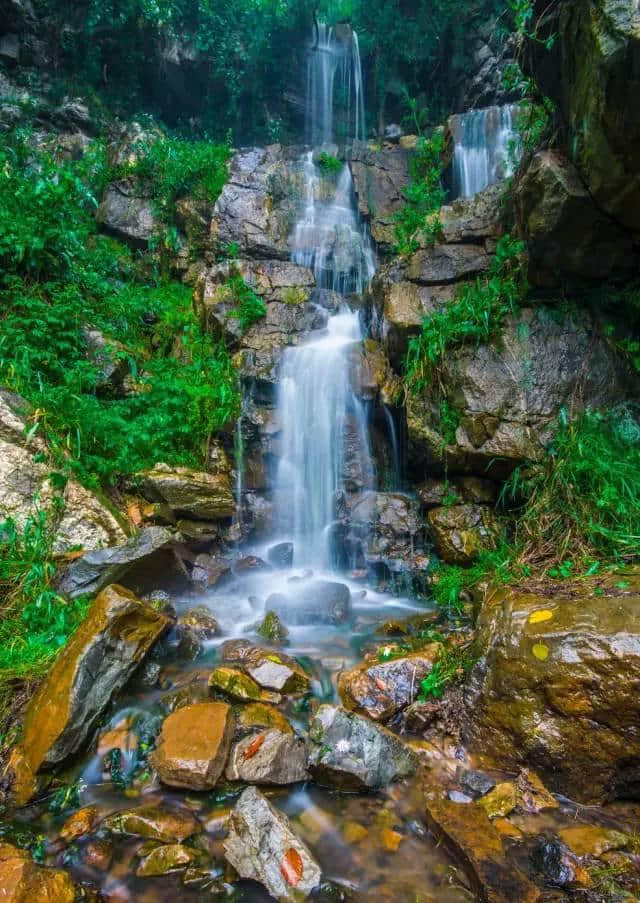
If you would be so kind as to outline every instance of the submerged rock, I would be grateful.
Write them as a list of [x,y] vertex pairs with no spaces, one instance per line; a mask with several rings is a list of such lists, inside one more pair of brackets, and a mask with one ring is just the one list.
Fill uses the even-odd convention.
[[3,842],[0,846],[0,885],[3,903],[35,903],[40,900],[44,903],[73,903],[77,899],[75,887],[69,875],[62,870],[39,867],[33,860],[30,853]]
[[195,471],[185,467],[171,467],[165,464],[157,464],[153,469],[137,476],[141,493],[150,501],[164,503],[176,514],[199,520],[217,520],[231,517],[235,511],[235,507],[228,466],[223,466],[215,473],[204,473]]
[[115,813],[107,817],[103,823],[105,828],[113,834],[133,835],[163,843],[181,843],[194,835],[202,832],[202,826],[189,809],[184,806],[162,806],[154,804],[149,804],[136,808]]
[[552,789],[583,802],[597,802],[607,799],[637,797],[640,784],[640,738],[637,731],[640,715],[640,575],[637,568],[579,582],[566,581],[540,592],[536,585],[492,590],[484,601],[479,615],[477,648],[481,658],[472,671],[465,695],[469,722],[466,735],[475,747],[509,769],[522,762],[531,764]]
[[270,729],[257,733],[251,733],[233,745],[225,773],[228,780],[237,780],[255,784],[273,784],[282,785],[304,781],[308,776],[306,768],[307,754],[304,742],[296,738],[290,733],[283,733],[276,729]]
[[294,550],[293,543],[289,542],[283,542],[272,546],[268,549],[267,556],[268,560],[273,566],[281,568],[287,568],[292,566],[293,562],[293,556]]
[[338,682],[338,690],[342,701],[346,708],[360,712],[377,721],[386,721],[416,700],[420,690],[421,681],[430,673],[441,649],[440,644],[434,643],[422,650],[407,656],[390,660],[386,662],[366,661],[339,675]]
[[189,866],[197,863],[203,859],[203,854],[199,851],[181,844],[168,844],[157,847],[142,857],[136,871],[137,877],[155,877],[186,869]]
[[394,734],[366,718],[333,705],[321,705],[311,723],[309,733],[309,768],[315,780],[322,785],[347,790],[375,789],[413,774],[417,767],[417,758],[411,749]]
[[286,594],[275,594],[266,599],[266,607],[271,610],[286,624],[292,625],[341,624],[346,622],[350,615],[350,607],[351,599],[348,587],[340,582],[319,581],[302,581]]
[[26,712],[22,747],[33,772],[59,764],[79,750],[87,740],[114,694],[121,689],[145,655],[170,624],[167,618],[139,600],[130,592],[119,586],[110,586],[96,598],[83,622],[68,644],[60,653],[52,669],[29,704]]
[[86,593],[97,593],[107,585],[123,579],[138,566],[147,563],[153,555],[171,547],[175,536],[165,527],[152,526],[145,529],[138,535],[131,538],[125,544],[89,552],[70,565],[60,581],[60,591],[73,598]]
[[231,744],[234,728],[232,709],[224,703],[204,702],[185,706],[174,712],[165,719],[157,746],[149,759],[162,782],[170,786],[198,790],[207,790],[214,787],[223,771]]
[[307,846],[294,833],[286,816],[274,808],[256,788],[250,787],[243,792],[232,812],[229,833],[224,842],[225,857],[242,878],[255,880],[265,886],[269,893],[278,900],[293,903],[305,898],[321,883],[321,870]]

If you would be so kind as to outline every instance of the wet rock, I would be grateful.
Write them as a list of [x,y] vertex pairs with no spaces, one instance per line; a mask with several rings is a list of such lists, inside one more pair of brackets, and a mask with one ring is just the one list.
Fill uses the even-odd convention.
[[558,831],[558,838],[578,857],[589,857],[600,858],[603,854],[613,850],[623,849],[629,845],[630,837],[622,832],[617,830],[596,825],[577,824]]
[[290,733],[283,733],[275,729],[269,729],[259,733],[252,733],[238,741],[232,748],[225,774],[228,780],[239,780],[252,784],[271,784],[284,785],[306,780],[308,776],[306,768],[307,756],[305,744]]
[[294,659],[282,653],[263,649],[245,640],[232,640],[223,644],[219,652],[222,662],[238,666],[262,688],[275,690],[287,694],[307,691],[309,687],[309,678],[306,673]]
[[76,890],[68,874],[60,870],[41,867],[35,864],[30,854],[9,844],[4,843],[0,845],[0,884],[3,900],[7,903],[34,903],[39,900],[48,903],[73,903],[76,899]]
[[508,782],[504,782],[495,786],[492,790],[479,800],[479,804],[487,814],[489,818],[503,817],[509,815],[516,807],[517,802],[515,784]]
[[540,892],[509,856],[501,835],[487,817],[484,811],[477,805],[461,805],[449,800],[438,779],[427,773],[424,788],[427,825],[435,836],[462,865],[479,899],[492,903],[536,903],[541,897]]
[[457,504],[462,502],[480,505],[492,505],[497,501],[498,495],[497,484],[493,481],[470,475],[471,476],[458,476],[447,480],[434,478],[429,478],[415,488],[423,508],[428,509],[440,507],[446,504]]
[[579,883],[579,866],[570,850],[556,838],[541,840],[531,853],[531,862],[533,867],[544,879],[545,883],[558,887],[572,887]]
[[418,761],[410,748],[391,732],[366,718],[332,705],[321,705],[315,715],[309,729],[309,769],[317,782],[326,786],[347,790],[375,789],[415,773]]
[[189,866],[200,861],[203,857],[201,852],[181,844],[169,844],[157,847],[142,857],[136,871],[137,877],[156,877],[183,870]]
[[483,247],[475,244],[437,244],[431,247],[417,251],[408,261],[407,275],[410,280],[419,284],[435,284],[439,285],[458,281],[475,275],[487,269],[490,262],[490,258]]
[[603,279],[613,274],[618,278],[626,272],[631,273],[637,266],[637,259],[633,252],[631,236],[598,208],[575,167],[557,151],[541,151],[534,156],[518,183],[515,194],[515,203],[521,234],[526,239],[529,256],[529,278],[534,285],[549,286],[565,283],[569,280]]
[[499,536],[500,528],[499,521],[492,509],[477,505],[455,505],[448,507],[433,508],[428,513],[428,521],[433,541],[437,552],[441,559],[450,564],[468,565],[474,562],[480,552],[494,547]]
[[83,851],[83,861],[89,868],[104,872],[108,870],[111,864],[113,856],[113,843],[108,840],[95,839],[90,841],[85,847]]
[[85,593],[96,593],[111,584],[123,579],[137,567],[148,563],[156,553],[169,549],[174,541],[174,535],[166,528],[153,526],[145,529],[122,545],[105,548],[89,552],[71,564],[61,579],[59,589],[64,593],[73,598]]
[[458,198],[448,205],[441,207],[439,214],[442,230],[443,241],[448,243],[481,242],[488,238],[498,239],[501,232],[501,196],[504,191],[504,184],[498,183],[489,187],[469,198]]
[[[520,463],[541,458],[551,436],[560,410],[569,406],[577,415],[582,406],[600,408],[619,403],[629,390],[629,383],[623,367],[592,318],[582,309],[579,316],[542,307],[524,310],[506,320],[500,343],[466,347],[443,361],[440,378],[450,401],[454,400],[459,422],[453,443],[448,444],[439,431],[440,389],[429,388],[422,393],[407,395],[407,410],[409,469],[421,478],[427,468],[440,473],[446,464],[449,474],[477,474],[487,478],[503,479]],[[577,409],[571,400],[580,398]]]
[[423,538],[424,532],[415,500],[406,494],[368,491],[351,496],[348,500],[350,538],[362,548],[366,564],[373,569],[383,567],[394,573],[410,574],[423,570],[424,557]]
[[327,581],[304,581],[286,594],[275,594],[266,599],[266,607],[274,612],[285,624],[294,625],[335,624],[345,623],[350,615],[350,593],[348,587],[343,584]]
[[72,814],[65,822],[60,831],[60,838],[66,842],[70,843],[91,832],[97,821],[99,816],[98,809],[94,806],[88,806]]
[[144,656],[168,626],[168,620],[122,587],[110,586],[97,597],[83,622],[68,644],[60,653],[52,669],[30,702],[25,715],[23,746],[27,760],[33,772],[59,764],[78,751],[86,741],[115,693],[122,688]]
[[270,894],[278,900],[295,902],[306,897],[320,884],[321,870],[308,848],[294,833],[286,816],[276,810],[257,789],[250,787],[244,791],[232,812],[229,835],[224,842],[225,857],[242,877],[257,881],[265,886]]
[[465,699],[469,715],[468,738],[477,752],[484,752],[505,767],[512,768],[523,761],[534,767],[551,789],[584,802],[598,802],[606,798],[635,797],[640,780],[640,746],[637,734],[640,676],[640,578],[636,568],[623,573],[559,584],[542,593],[534,586],[490,591],[484,602],[479,615],[477,649],[481,657],[468,682]]
[[212,639],[220,634],[220,628],[216,619],[212,616],[210,611],[206,606],[202,605],[188,610],[179,617],[177,623],[179,627],[185,628],[193,632],[200,641]]
[[280,568],[287,568],[292,566],[294,549],[292,542],[282,542],[270,547],[267,554],[268,561],[274,566]]
[[190,810],[183,806],[163,806],[152,804],[148,804],[138,808],[119,812],[111,815],[104,821],[104,827],[113,834],[133,835],[167,844],[181,843],[196,834],[201,833],[202,827]]
[[257,556],[246,556],[236,560],[233,565],[233,572],[239,576],[249,576],[262,573],[271,572],[272,566]]
[[230,562],[223,558],[217,558],[205,553],[199,553],[195,559],[191,574],[191,579],[194,584],[204,589],[213,587],[222,583],[231,573]]
[[149,241],[161,227],[155,211],[153,199],[146,193],[143,188],[132,180],[125,179],[109,185],[97,213],[98,222],[110,233],[135,247],[143,248],[147,246]]
[[484,796],[492,790],[496,785],[496,781],[484,773],[476,770],[468,770],[463,773],[460,778],[460,782],[463,788],[471,793],[475,796]]
[[165,719],[156,749],[149,758],[162,782],[170,786],[199,790],[207,790],[214,787],[223,771],[230,747],[234,728],[233,714],[229,706],[216,702],[205,702],[186,706],[175,711]]
[[409,154],[403,146],[385,144],[381,149],[374,149],[363,141],[354,143],[351,154],[350,163],[358,205],[358,211],[371,225],[371,234],[376,243],[384,250],[389,250],[396,243],[394,214],[405,204],[403,190],[409,182]]
[[153,469],[137,476],[136,480],[142,493],[149,501],[165,503],[175,514],[202,520],[217,520],[230,517],[234,514],[235,506],[228,469],[222,468],[214,474],[197,472],[185,467],[170,467],[165,464],[157,464]]
[[293,734],[293,730],[290,724],[283,714],[273,706],[263,703],[252,703],[239,707],[236,713],[236,721],[237,731],[244,733],[251,731],[255,733],[255,728],[273,728],[283,734]]
[[226,667],[218,667],[210,674],[208,682],[210,688],[221,692],[238,701],[256,701],[262,699],[263,694],[259,685],[248,675],[237,669]]
[[434,643],[413,654],[383,662],[366,661],[346,672],[340,674],[338,680],[338,690],[342,701],[346,708],[360,712],[377,721],[386,721],[416,700],[420,689],[421,681],[430,673],[441,649],[440,644]]
[[269,641],[274,644],[286,644],[288,635],[288,630],[281,622],[275,612],[271,611],[267,611],[266,615],[260,625],[257,629],[257,633],[264,639]]

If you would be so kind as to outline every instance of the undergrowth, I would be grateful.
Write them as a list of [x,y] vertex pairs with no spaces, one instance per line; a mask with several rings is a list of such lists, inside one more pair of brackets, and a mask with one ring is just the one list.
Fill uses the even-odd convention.
[[317,155],[316,164],[324,175],[336,175],[342,171],[343,167],[343,162],[336,157],[326,152],[322,152]]
[[421,134],[410,162],[410,181],[403,190],[405,204],[394,214],[394,227],[396,243],[395,252],[403,256],[408,256],[418,250],[421,244],[432,245],[441,236],[442,228],[438,213],[445,200],[446,195],[442,185],[442,157],[444,149],[444,139],[441,131],[437,130],[428,138]]

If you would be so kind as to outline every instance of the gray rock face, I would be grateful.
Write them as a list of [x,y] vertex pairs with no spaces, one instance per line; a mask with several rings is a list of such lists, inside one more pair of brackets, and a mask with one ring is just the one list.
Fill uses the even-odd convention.
[[252,784],[266,784],[285,785],[306,780],[308,776],[306,769],[307,753],[305,743],[291,735],[275,729],[270,729],[258,733],[254,732],[243,738],[233,746],[225,772],[227,780],[239,780]]
[[158,464],[150,471],[140,474],[138,478],[140,490],[148,500],[166,504],[175,514],[199,520],[217,520],[231,517],[236,509],[231,486],[228,463],[225,458],[215,473],[203,473],[184,467],[171,467],[165,464]]
[[370,149],[365,142],[356,142],[353,148],[350,162],[358,204],[359,213],[370,221],[372,237],[383,250],[388,249],[395,243],[395,238],[393,217],[405,202],[402,192],[409,180],[408,151],[403,147],[396,144],[386,144],[379,150]]
[[107,585],[122,579],[130,570],[156,553],[169,547],[174,540],[173,534],[164,527],[149,527],[122,545],[90,552],[72,563],[60,581],[59,590],[73,598],[84,593],[93,593],[98,592]]
[[151,198],[143,193],[142,189],[129,180],[123,180],[112,184],[107,188],[104,198],[97,212],[97,218],[105,229],[135,247],[145,247],[159,225]]
[[285,594],[275,594],[269,597],[266,602],[267,609],[274,611],[283,622],[290,625],[335,624],[343,623],[349,618],[351,605],[349,588],[343,584],[327,581],[310,581],[301,583],[299,587]]
[[276,900],[293,903],[305,898],[321,883],[321,871],[310,850],[294,833],[288,819],[271,805],[257,789],[250,787],[243,792],[232,812],[229,834],[224,842],[225,857],[242,877],[255,880],[262,884]]
[[387,493],[370,491],[351,496],[348,501],[350,534],[353,541],[361,543],[366,564],[373,566],[384,564],[392,571],[399,571],[410,567],[415,557],[423,555],[423,542],[424,526],[419,514],[416,502],[410,497],[401,493]]
[[417,759],[414,753],[394,734],[366,718],[333,705],[321,705],[311,724],[309,734],[309,768],[315,780],[322,785],[348,790],[375,789],[414,773],[417,767]]

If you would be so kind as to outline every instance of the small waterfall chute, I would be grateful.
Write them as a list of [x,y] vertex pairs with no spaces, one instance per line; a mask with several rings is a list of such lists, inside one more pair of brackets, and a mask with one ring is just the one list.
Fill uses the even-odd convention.
[[515,118],[519,108],[514,104],[500,107],[496,106],[454,115],[450,118],[450,127],[454,142],[453,167],[453,192],[455,197],[470,197],[498,181],[512,174],[513,160],[519,156],[519,139],[515,124]]

